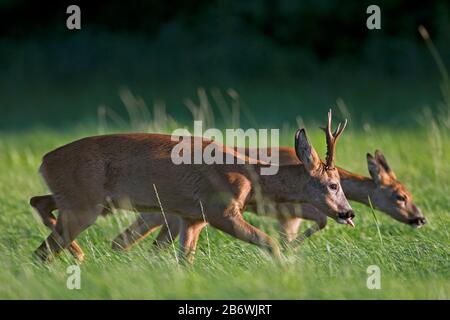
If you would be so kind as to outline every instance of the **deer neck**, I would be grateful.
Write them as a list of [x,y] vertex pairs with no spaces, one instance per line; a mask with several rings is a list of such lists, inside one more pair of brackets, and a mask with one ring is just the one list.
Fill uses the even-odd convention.
[[364,204],[369,205],[368,197],[372,197],[376,189],[376,185],[374,181],[370,178],[349,172],[343,169],[339,168],[339,173],[341,180],[341,185],[345,194],[347,199],[359,202]]
[[304,167],[297,164],[295,165],[289,165],[279,166],[277,174],[271,175],[262,175],[260,169],[261,165],[254,165],[257,167],[254,171],[257,175],[260,191],[263,196],[271,199],[277,202],[287,202],[291,201],[298,202],[305,202],[304,191],[309,178]]

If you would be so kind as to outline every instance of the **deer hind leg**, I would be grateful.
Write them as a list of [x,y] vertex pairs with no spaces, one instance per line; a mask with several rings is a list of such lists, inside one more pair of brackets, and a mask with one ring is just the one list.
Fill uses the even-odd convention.
[[142,212],[134,223],[124,231],[115,238],[112,242],[112,248],[116,250],[129,250],[133,246],[142,240],[157,229],[160,226],[164,224],[164,218],[160,212],[161,211],[155,211],[153,212]]
[[49,261],[62,250],[68,247],[82,231],[94,223],[96,219],[101,212],[100,210],[92,208],[89,210],[84,211],[74,210],[61,210],[56,222],[54,229],[45,241],[36,249],[35,253],[42,261],[47,262]]
[[201,231],[207,223],[202,220],[192,220],[182,218],[180,225],[180,262],[185,263],[192,264],[193,262],[199,236]]
[[[55,227],[57,222],[55,215],[51,212],[57,209],[56,203],[51,195],[45,195],[43,196],[38,196],[30,198],[30,205],[35,208],[37,212],[40,216],[44,225],[48,227],[52,232],[55,231]],[[80,262],[84,261],[84,253],[80,246],[79,246],[75,240],[69,246],[69,250],[72,255]]]
[[166,214],[167,226],[163,215],[158,211],[153,212],[142,212],[134,223],[112,241],[112,248],[116,250],[128,250],[153,232],[160,226],[162,225],[161,229],[153,244],[159,248],[163,249],[172,243],[178,235],[180,222],[178,217],[170,214]]
[[178,235],[180,231],[180,218],[174,215],[166,215],[167,223],[168,224],[164,223],[158,235],[153,244],[159,248],[163,249],[171,245]]

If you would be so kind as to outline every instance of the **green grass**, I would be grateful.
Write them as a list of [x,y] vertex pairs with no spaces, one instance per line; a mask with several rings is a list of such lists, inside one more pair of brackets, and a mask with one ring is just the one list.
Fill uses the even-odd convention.
[[[257,248],[208,227],[209,243],[204,231],[201,236],[194,266],[185,268],[176,264],[172,248],[159,253],[151,249],[152,236],[127,253],[114,252],[110,247],[110,241],[133,220],[134,214],[123,214],[102,218],[78,238],[88,258],[81,266],[81,290],[66,289],[66,268],[75,262],[67,253],[48,266],[37,263],[32,257],[33,251],[49,233],[37,218],[27,201],[33,195],[44,194],[48,191],[37,171],[42,155],[51,149],[80,137],[97,133],[95,127],[80,127],[65,131],[53,131],[46,129],[33,129],[27,132],[0,133],[0,299],[73,299],[77,298],[122,299],[140,298],[147,299],[183,298],[204,299],[220,298],[225,299],[324,299],[450,299],[449,203],[450,199],[450,144],[449,125],[444,115],[434,118],[425,113],[418,124],[409,129],[365,125],[365,130],[353,131],[351,122],[338,147],[338,164],[348,169],[367,175],[365,154],[378,148],[383,151],[400,180],[404,182],[414,194],[417,205],[421,207],[429,222],[424,228],[416,230],[395,221],[380,212],[376,212],[379,225],[379,232],[370,208],[353,203],[357,216],[355,230],[329,221],[327,228],[305,241],[297,252],[286,252],[282,263],[276,263]],[[375,264],[381,268],[381,290],[370,290],[366,288],[367,266]],[[276,222],[272,219],[246,214],[247,220],[276,237]],[[307,123],[307,128],[318,151],[323,155],[325,149],[323,135],[314,124]],[[294,126],[282,130],[282,144],[291,145]],[[310,223],[304,223],[303,229]]]

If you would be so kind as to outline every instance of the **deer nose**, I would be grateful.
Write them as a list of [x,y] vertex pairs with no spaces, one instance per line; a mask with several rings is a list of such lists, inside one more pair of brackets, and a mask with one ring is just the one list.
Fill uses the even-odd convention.
[[349,210],[345,212],[341,212],[338,214],[338,218],[345,220],[350,219],[348,218],[353,219],[355,216],[355,214],[353,210]]
[[411,224],[418,226],[421,226],[427,223],[427,221],[425,217],[417,217],[419,218],[415,218],[410,221],[410,225]]

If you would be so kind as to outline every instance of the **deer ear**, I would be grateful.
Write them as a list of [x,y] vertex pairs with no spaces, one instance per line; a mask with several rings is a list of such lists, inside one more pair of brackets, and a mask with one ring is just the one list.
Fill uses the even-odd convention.
[[384,168],[379,162],[378,160],[369,153],[368,152],[366,156],[367,158],[368,168],[370,175],[377,185],[385,185],[389,183],[390,177],[389,175]]
[[296,154],[299,160],[303,163],[305,167],[308,171],[312,171],[316,169],[321,165],[321,161],[317,153],[308,140],[305,129],[298,129],[295,135],[295,148]]
[[385,157],[381,151],[380,150],[376,150],[375,153],[375,157],[378,163],[382,166],[386,173],[390,175],[392,177],[390,178],[396,179],[395,173],[392,170],[388,164],[388,163]]

